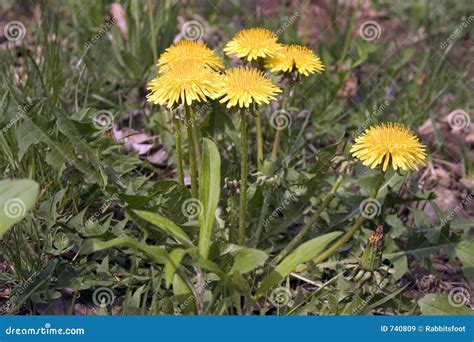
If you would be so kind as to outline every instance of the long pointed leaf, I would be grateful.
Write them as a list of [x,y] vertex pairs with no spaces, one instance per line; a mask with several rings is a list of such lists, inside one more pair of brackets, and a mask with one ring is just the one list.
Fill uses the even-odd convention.
[[215,213],[220,197],[220,172],[221,162],[219,153],[217,147],[214,142],[208,139],[204,139],[204,147],[200,171],[199,195],[203,211],[199,217],[200,230],[199,237],[199,253],[203,258],[207,258],[208,256],[211,243],[212,233],[214,223]]
[[157,246],[151,246],[140,242],[128,236],[123,236],[121,237],[115,238],[108,241],[104,241],[97,239],[90,239],[85,241],[81,249],[80,254],[85,255],[94,253],[103,250],[116,247],[126,247],[134,249],[142,252],[148,255],[155,262],[159,264],[165,264],[169,258],[168,254],[164,248]]
[[268,258],[268,254],[263,251],[257,249],[249,248],[242,248],[235,253],[234,259],[234,263],[229,273],[230,274],[237,272],[241,274],[244,274],[252,271],[256,268],[262,265]]
[[187,251],[183,249],[179,248],[177,248],[170,252],[169,257],[169,259],[165,265],[165,283],[167,288],[169,288],[173,280],[176,271],[181,263],[181,262]]
[[257,298],[263,295],[266,291],[289,275],[299,264],[306,262],[314,258],[324,250],[328,244],[342,234],[341,232],[332,232],[306,242],[297,248],[278,265],[275,268],[263,281],[255,296]]
[[135,214],[163,230],[168,234],[174,237],[178,242],[182,243],[188,247],[194,247],[194,245],[189,237],[181,228],[165,217],[155,213],[145,211],[135,210],[134,211]]

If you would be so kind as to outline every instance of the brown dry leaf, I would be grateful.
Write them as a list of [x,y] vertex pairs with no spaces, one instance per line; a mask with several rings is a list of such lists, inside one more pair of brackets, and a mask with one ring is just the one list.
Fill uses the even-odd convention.
[[356,74],[352,73],[345,83],[342,88],[338,91],[337,96],[342,99],[348,99],[349,97],[353,97],[357,94],[358,86],[358,78]]
[[90,306],[79,303],[76,303],[74,306],[74,315],[78,315],[77,316],[81,315],[94,316],[99,314],[99,308],[98,308],[94,306]]
[[[455,208],[459,204],[460,194],[459,192],[452,189],[449,189],[441,185],[439,185],[432,190],[435,194],[436,192],[437,198],[433,202],[444,212],[449,212]],[[424,213],[428,215],[432,220],[437,220],[437,215],[432,205],[432,202],[426,202],[426,206],[424,208]]]
[[115,124],[113,130],[113,134],[116,140],[123,143],[126,149],[137,152],[140,155],[144,155],[148,153],[155,145],[146,142],[152,141],[154,138],[149,135],[126,127],[123,127],[120,131]]
[[155,151],[151,153],[147,156],[147,160],[151,163],[158,166],[165,166],[168,155],[166,151],[162,148],[159,148]]
[[[451,157],[453,161],[458,162],[461,160],[461,148],[467,144],[471,144],[470,139],[472,139],[472,134],[474,134],[474,125],[472,122],[469,124],[457,126],[453,122],[452,115],[454,111],[444,117],[440,122],[436,122],[434,126],[430,118],[421,125],[418,131],[421,137],[431,145],[437,147],[436,135],[434,127],[435,127],[443,140],[444,151]],[[474,160],[474,150],[469,150],[469,156],[470,160]],[[464,127],[461,129],[457,127]]]
[[[333,39],[335,35],[334,28],[332,27],[331,16],[331,4],[328,0],[317,3],[318,4],[312,3],[306,7],[300,7],[302,10],[301,16],[298,22],[298,36],[302,38],[305,45],[308,45],[312,47],[319,41],[327,41]],[[345,9],[341,9],[341,11],[345,11]],[[317,17],[317,21],[313,19]],[[341,26],[343,22],[341,18]],[[346,19],[346,16],[342,17]]]
[[465,177],[460,179],[460,183],[467,189],[471,191],[471,192],[474,191],[474,177]]
[[127,127],[123,127],[119,130],[117,125],[114,125],[112,129],[113,135],[116,140],[124,144],[124,147],[128,150],[137,152],[141,157],[145,157],[151,164],[158,166],[166,166],[166,162],[168,158],[168,154],[162,145],[154,144],[153,142],[154,138],[150,135]]

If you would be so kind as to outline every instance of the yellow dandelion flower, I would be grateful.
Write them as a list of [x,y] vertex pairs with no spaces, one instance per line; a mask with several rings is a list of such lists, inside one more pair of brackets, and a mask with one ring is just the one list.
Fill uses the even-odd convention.
[[405,170],[409,169],[414,170],[418,170],[417,164],[426,165],[424,161],[426,157],[426,148],[412,132],[402,124],[394,123],[375,125],[369,128],[361,135],[355,139],[355,143],[351,149],[352,155],[360,159],[364,165],[369,166],[373,169],[378,165],[383,163],[383,171],[386,171],[390,162],[395,171],[399,168]]
[[193,101],[205,101],[207,98],[214,99],[218,96],[221,89],[221,76],[211,69],[196,62],[183,61],[183,62],[172,63],[172,67],[168,68],[165,73],[158,75],[158,77],[149,82],[147,89],[151,91],[147,96],[147,101],[152,103],[161,105],[166,104],[170,108],[175,104],[184,104],[191,105]]
[[260,71],[253,68],[239,67],[228,70],[224,75],[222,81],[222,88],[221,95],[224,96],[220,101],[222,103],[227,102],[227,108],[235,106],[244,107],[248,108],[251,102],[259,104],[264,103],[269,103],[270,100],[275,100],[275,95],[282,90],[275,85]]
[[160,72],[165,72],[168,65],[175,63],[179,63],[187,61],[190,61],[207,66],[213,69],[222,69],[224,66],[222,62],[218,56],[202,42],[194,41],[182,40],[168,48],[161,54],[157,64],[160,68]]
[[265,66],[273,72],[291,72],[295,67],[299,74],[302,74],[306,76],[315,72],[320,72],[324,70],[324,66],[320,59],[315,54],[313,51],[303,46],[293,44],[291,45],[285,45],[281,51],[281,55],[270,58],[267,60]]
[[278,55],[282,47],[281,44],[277,43],[277,36],[272,32],[266,29],[260,28],[252,28],[243,30],[237,33],[235,37],[228,43],[224,49],[224,52],[229,55],[235,55],[240,58],[245,58],[249,61],[262,57],[273,57]]

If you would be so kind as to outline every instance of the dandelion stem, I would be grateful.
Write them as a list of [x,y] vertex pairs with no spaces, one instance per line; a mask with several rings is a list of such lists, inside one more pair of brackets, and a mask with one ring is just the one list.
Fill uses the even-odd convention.
[[248,142],[247,121],[246,112],[243,107],[240,111],[241,120],[240,123],[240,137],[241,167],[240,194],[239,221],[239,245],[245,245],[246,241],[246,222],[247,200],[247,186],[248,164],[247,148]]
[[173,119],[175,124],[175,128],[176,150],[176,157],[178,173],[178,179],[180,184],[184,186],[184,176],[183,167],[182,152],[181,131],[181,124],[180,119],[173,116]]
[[[278,127],[276,131],[275,138],[272,150],[271,161],[274,162],[277,160],[278,154],[280,147],[282,134],[285,127]],[[290,93],[291,92],[289,89],[292,85],[288,85],[287,89],[285,89],[283,95],[282,105],[281,107],[283,111],[287,112],[288,110],[288,105]],[[279,118],[275,118],[276,121]]]
[[198,199],[197,169],[196,154],[196,149],[195,140],[193,137],[193,127],[190,110],[189,106],[185,104],[184,107],[184,111],[185,115],[188,138],[189,151],[189,160],[191,172],[191,189],[192,197]]
[[[264,163],[263,167],[263,171],[265,175],[271,175],[273,172],[274,165],[277,160],[277,158],[283,131],[284,127],[280,127],[280,129],[277,129],[273,146],[272,151],[271,159],[268,163]],[[263,229],[263,222],[266,217],[268,210],[270,200],[271,192],[267,190],[264,195],[264,199],[260,214],[255,237],[254,245],[257,246],[259,242]],[[284,90],[282,105],[283,110],[287,109],[290,91]]]
[[270,199],[269,192],[265,192],[262,206],[262,210],[261,210],[258,222],[254,241],[254,246],[257,247],[260,241],[261,236],[263,231],[264,223],[266,217],[265,217],[268,211],[269,203]]
[[262,127],[260,111],[258,109],[252,108],[252,110],[255,116],[256,124],[256,130],[257,152],[257,164],[259,171],[263,165],[263,138]]
[[198,167],[200,165],[201,153],[199,141],[199,137],[198,130],[196,126],[193,121],[192,125],[193,135],[193,140],[195,148],[196,159]]
[[331,202],[340,186],[343,180],[343,175],[340,175],[334,184],[329,193],[327,193],[322,202],[319,206],[313,217],[300,231],[285,247],[272,261],[272,265],[276,265],[282,261],[296,246],[309,232],[313,226],[319,219],[322,213],[328,206]]
[[283,132],[283,128],[279,128],[281,129],[277,129],[273,146],[271,159],[274,163],[277,159],[278,153],[280,145],[281,137]]
[[[319,255],[313,260],[316,265],[324,261],[334,254],[337,250],[350,240],[351,237],[359,230],[366,219],[361,213],[350,230],[348,231],[338,240],[329,248],[324,252]],[[385,172],[381,171],[377,183],[372,191],[371,198],[375,199],[377,196],[382,185],[384,181],[385,176]]]
[[229,241],[232,243],[238,243],[238,218],[237,214],[238,208],[238,199],[237,194],[232,193],[230,197],[231,205],[231,217],[229,235]]

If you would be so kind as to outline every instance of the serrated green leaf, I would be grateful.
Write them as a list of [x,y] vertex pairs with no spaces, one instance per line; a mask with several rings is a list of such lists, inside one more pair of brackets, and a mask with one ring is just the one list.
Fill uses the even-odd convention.
[[401,220],[395,215],[387,215],[385,219],[386,223],[387,223],[393,228],[390,232],[390,236],[393,238],[397,238],[406,233],[406,229],[405,226]]
[[15,288],[13,291],[9,301],[13,307],[18,307],[31,297],[38,289],[42,288],[42,286],[49,282],[57,264],[57,260],[54,259],[40,271],[33,274],[20,286],[18,292]]
[[18,128],[16,131],[16,139],[18,142],[18,149],[19,147],[18,156],[19,160],[23,160],[22,159],[29,147],[33,145],[38,143],[43,140],[43,134],[31,121],[25,120],[20,123]]
[[80,251],[80,255],[85,255],[94,253],[103,250],[116,247],[126,247],[134,249],[142,252],[146,254],[155,262],[159,264],[165,264],[168,259],[168,254],[164,248],[157,246],[151,246],[140,242],[128,236],[124,236],[105,241],[95,239],[91,239],[85,240]]

